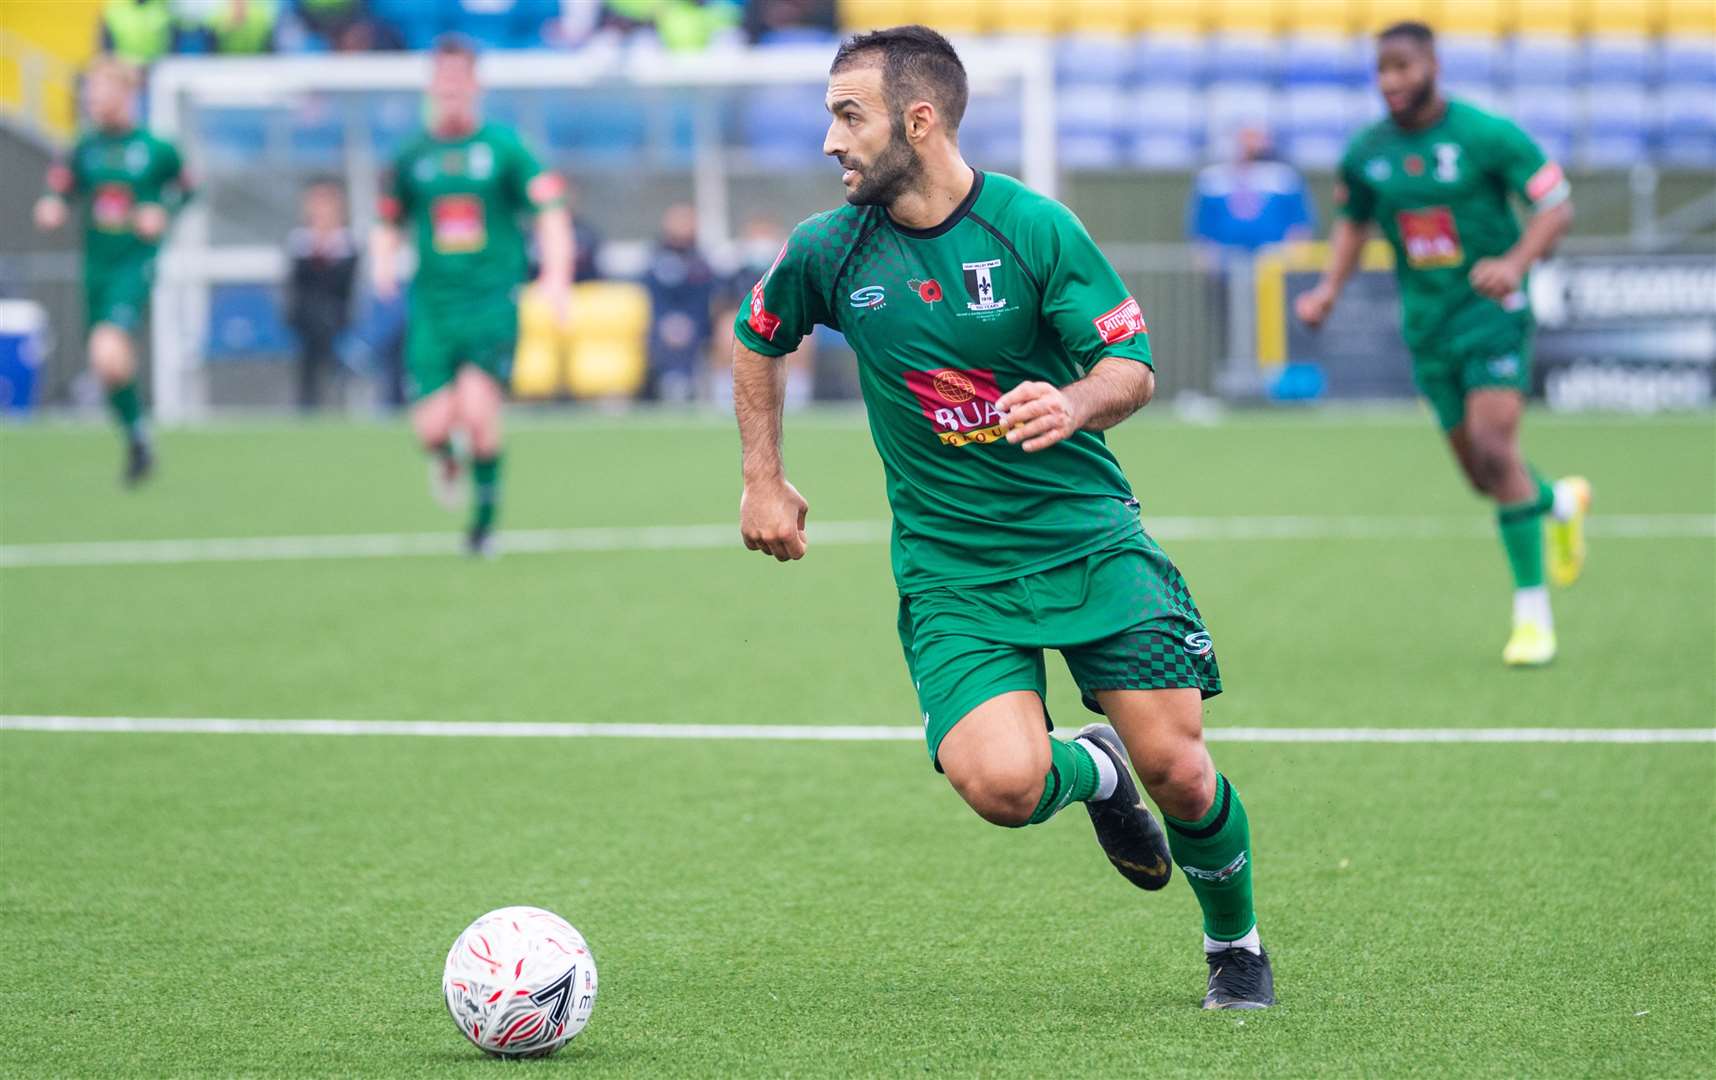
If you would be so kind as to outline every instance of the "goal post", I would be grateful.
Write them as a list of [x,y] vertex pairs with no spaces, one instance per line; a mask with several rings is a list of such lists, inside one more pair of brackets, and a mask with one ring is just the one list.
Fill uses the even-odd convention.
[[[205,194],[189,204],[162,254],[152,305],[153,392],[155,412],[165,422],[192,421],[216,409],[206,369],[211,296],[219,285],[278,285],[286,272],[282,242],[291,225],[299,178],[312,173],[336,173],[348,187],[354,234],[362,237],[373,222],[372,199],[388,150],[375,122],[380,104],[418,98],[430,73],[427,53],[168,59],[151,72],[147,107],[152,130],[181,144]],[[539,127],[618,108],[651,132],[651,143],[602,154],[601,165],[613,183],[643,192],[649,176],[687,192],[698,213],[700,244],[712,255],[730,251],[736,232],[735,205],[751,186],[796,182],[831,206],[837,193],[828,167],[808,144],[789,164],[757,156],[734,115],[752,104],[787,111],[794,132],[822,129],[819,105],[832,51],[824,45],[722,50],[686,55],[626,46],[595,46],[574,52],[486,52],[479,59],[479,76],[488,95],[519,94]],[[1027,184],[1052,196],[1057,190],[1054,69],[1050,49],[1038,41],[984,39],[960,44],[972,87],[965,132],[982,110],[982,134],[1006,149],[1001,160],[977,162],[1016,169]],[[209,119],[237,115],[262,133],[253,147],[242,142],[209,153]],[[317,113],[328,141],[315,168],[294,157],[292,150],[305,110]],[[538,145],[549,164],[586,176],[577,148]],[[648,233],[628,237],[638,252]],[[583,208],[602,221],[602,208]]]

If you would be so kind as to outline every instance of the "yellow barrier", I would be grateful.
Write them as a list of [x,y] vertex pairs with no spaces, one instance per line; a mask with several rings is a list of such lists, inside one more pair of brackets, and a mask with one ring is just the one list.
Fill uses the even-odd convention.
[[521,398],[551,398],[568,393],[583,398],[634,396],[642,389],[647,371],[650,302],[646,289],[631,282],[583,282],[572,289],[570,325],[561,326],[548,301],[533,290],[527,290],[519,303],[520,336],[514,359],[512,390]]
[[[1320,271],[1327,262],[1329,248],[1326,242],[1316,241],[1282,245],[1260,254],[1254,261],[1254,292],[1256,312],[1256,340],[1259,365],[1266,368],[1284,363],[1287,359],[1287,320],[1293,317],[1287,305],[1285,276],[1290,272]],[[1393,252],[1387,242],[1379,238],[1371,238],[1361,252],[1360,269],[1368,271],[1390,271],[1394,265]]]

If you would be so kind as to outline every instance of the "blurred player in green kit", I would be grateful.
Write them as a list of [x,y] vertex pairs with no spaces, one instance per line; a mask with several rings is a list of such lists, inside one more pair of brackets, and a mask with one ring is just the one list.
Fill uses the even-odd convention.
[[122,482],[131,487],[145,479],[153,469],[153,451],[145,428],[138,386],[138,336],[147,317],[154,261],[174,211],[188,198],[189,190],[178,150],[137,126],[135,108],[138,79],[133,69],[115,59],[98,59],[87,73],[85,92],[90,129],[80,136],[66,157],[49,168],[46,193],[37,202],[33,216],[39,230],[54,231],[68,223],[73,203],[81,206],[84,237],[84,280],[88,333],[87,348],[90,367],[101,382],[127,443]]
[[465,547],[473,555],[492,555],[502,449],[501,412],[518,336],[517,294],[527,275],[527,244],[519,218],[533,215],[542,265],[537,287],[564,321],[575,249],[561,179],[544,169],[514,131],[480,119],[476,55],[470,45],[456,38],[443,38],[432,51],[429,89],[430,129],[406,144],[397,158],[380,200],[381,222],[371,242],[371,274],[375,291],[385,299],[398,293],[400,232],[410,228],[418,262],[410,296],[406,363],[414,429],[430,460],[432,489],[444,506],[458,502],[461,465],[451,440],[458,431],[468,442],[473,496]]
[[[746,546],[787,562],[805,555],[807,504],[786,477],[781,441],[787,355],[819,324],[841,330],[857,356],[859,381],[894,520],[892,549],[898,635],[917,694],[929,759],[973,811],[994,825],[1039,825],[1073,803],[1083,803],[1108,861],[1129,883],[1152,892],[1168,885],[1177,862],[1202,909],[1206,1009],[1258,1009],[1275,1003],[1272,969],[1257,929],[1249,819],[1236,787],[1216,770],[1202,736],[1203,700],[1223,690],[1212,641],[1180,572],[1143,527],[1138,502],[1102,434],[1148,403],[1156,382],[1144,313],[1073,212],[1011,178],[974,169],[961,156],[957,134],[969,98],[965,67],[946,38],[920,25],[859,34],[839,47],[825,97],[831,120],[822,150],[840,163],[847,204],[799,224],[735,321],[734,394],[743,451],[741,533]],[[1050,737],[1044,650],[1060,652],[1089,709],[1107,717],[1067,739]],[[1165,818],[1166,832],[1145,807],[1133,769]],[[1050,882],[1038,902],[1053,906]]]
[[[1377,78],[1389,115],[1354,137],[1341,163],[1329,267],[1317,285],[1296,299],[1297,316],[1315,328],[1327,318],[1356,264],[1373,222],[1394,249],[1406,342],[1412,354],[1415,382],[1432,407],[1471,486],[1497,503],[1498,527],[1514,581],[1513,629],[1502,656],[1508,666],[1539,666],[1555,658],[1556,640],[1545,578],[1566,586],[1579,578],[1585,557],[1584,522],[1591,501],[1591,485],[1581,477],[1546,481],[1523,458],[1518,440],[1524,397],[1530,386],[1532,319],[1526,274],[1564,235],[1573,217],[1568,185],[1561,171],[1515,123],[1439,94],[1433,32],[1422,23],[1404,22],[1384,30],[1377,38]],[[1523,200],[1532,215],[1522,231],[1509,199]]]

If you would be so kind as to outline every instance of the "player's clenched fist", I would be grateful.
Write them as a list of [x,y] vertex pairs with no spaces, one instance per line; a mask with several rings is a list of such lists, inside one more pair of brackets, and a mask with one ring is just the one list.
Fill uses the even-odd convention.
[[1295,312],[1300,321],[1313,329],[1321,325],[1332,311],[1336,298],[1335,291],[1326,285],[1320,284],[1298,295],[1295,300]]
[[741,532],[747,549],[768,553],[783,562],[803,558],[807,547],[805,528],[809,505],[789,481],[780,479],[763,482],[747,482],[741,500]]
[[1036,452],[1054,445],[1078,431],[1082,423],[1073,404],[1061,389],[1045,382],[1023,382],[998,399],[997,406],[1005,417],[1008,442],[1020,445],[1025,452]]
[[1522,269],[1504,258],[1486,258],[1478,261],[1470,272],[1469,280],[1476,291],[1493,300],[1503,300],[1520,289],[1524,273]]

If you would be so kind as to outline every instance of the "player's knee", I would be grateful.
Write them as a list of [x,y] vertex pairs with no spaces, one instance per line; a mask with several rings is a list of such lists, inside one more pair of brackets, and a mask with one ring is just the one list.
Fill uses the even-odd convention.
[[1486,493],[1493,493],[1506,479],[1513,468],[1515,453],[1510,441],[1503,437],[1484,435],[1473,438],[1471,449],[1471,469],[1474,485]]
[[1184,820],[1194,820],[1206,813],[1214,797],[1215,786],[1213,766],[1201,742],[1188,742],[1185,746],[1172,753],[1151,756],[1149,764],[1139,768],[1140,778],[1150,796],[1165,813]]
[[122,329],[109,324],[101,324],[94,328],[89,337],[89,356],[91,367],[102,382],[111,385],[128,381],[134,374],[129,340]]
[[990,765],[958,777],[949,775],[960,795],[978,815],[993,824],[1012,827],[1026,824],[1034,812],[1042,794],[1045,772],[1034,772],[1027,766],[1021,765]]

